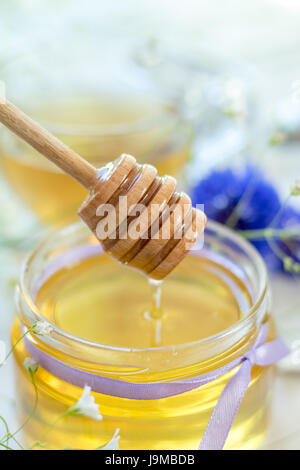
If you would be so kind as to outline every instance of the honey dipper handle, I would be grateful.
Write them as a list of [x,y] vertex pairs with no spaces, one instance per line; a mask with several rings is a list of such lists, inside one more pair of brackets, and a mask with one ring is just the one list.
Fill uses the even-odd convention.
[[4,125],[43,155],[89,190],[95,186],[97,179],[97,169],[46,130],[11,103],[8,100],[0,104],[0,120]]

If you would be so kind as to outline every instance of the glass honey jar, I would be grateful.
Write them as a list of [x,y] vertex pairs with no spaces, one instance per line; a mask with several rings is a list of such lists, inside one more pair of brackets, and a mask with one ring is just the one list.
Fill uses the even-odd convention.
[[[84,226],[77,224],[69,226],[49,237],[31,253],[23,267],[17,293],[17,314],[13,325],[12,336],[13,343],[39,320],[51,325],[51,333],[41,336],[30,333],[15,348],[17,403],[17,411],[20,422],[24,421],[32,409],[35,393],[30,378],[23,365],[25,359],[35,350],[73,370],[87,373],[91,380],[97,376],[140,384],[189,379],[214,370],[243,355],[253,345],[262,324],[269,323],[269,339],[275,335],[269,311],[269,291],[266,271],[263,260],[253,247],[230,230],[216,223],[209,222],[205,234],[203,247],[197,246],[163,283],[161,290],[161,304],[162,314],[159,320],[151,317],[151,286],[145,276],[133,269],[126,268],[103,254],[99,244]],[[62,449],[69,446],[75,449],[95,449],[109,441],[116,429],[120,429],[120,449],[197,449],[212,412],[225,385],[237,369],[231,370],[205,385],[181,394],[164,398],[142,400],[119,397],[91,391],[104,419],[100,422],[84,416],[63,416],[63,412],[81,397],[82,388],[60,374],[56,374],[40,365],[35,375],[38,398],[37,410],[24,428],[24,444],[29,448],[44,435],[47,449]],[[253,366],[250,383],[226,442],[226,449],[253,449],[259,446],[266,430],[273,378],[273,368]]]

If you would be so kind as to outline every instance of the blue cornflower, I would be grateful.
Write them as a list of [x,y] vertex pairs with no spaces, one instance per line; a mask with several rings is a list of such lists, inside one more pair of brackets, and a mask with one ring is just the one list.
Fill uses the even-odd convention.
[[[238,230],[258,230],[267,228],[276,219],[275,227],[282,229],[290,228],[300,224],[300,213],[288,205],[276,220],[281,207],[281,201],[274,186],[266,179],[260,170],[253,166],[248,165],[242,169],[236,170],[229,168],[221,169],[212,171],[208,176],[200,181],[191,191],[193,204],[204,204],[204,210],[208,218],[215,220]],[[262,239],[252,242],[261,253],[270,269],[277,270],[283,269],[283,263],[266,240]],[[300,251],[300,240],[291,239],[282,241],[277,239],[273,241],[283,254],[299,261]]]

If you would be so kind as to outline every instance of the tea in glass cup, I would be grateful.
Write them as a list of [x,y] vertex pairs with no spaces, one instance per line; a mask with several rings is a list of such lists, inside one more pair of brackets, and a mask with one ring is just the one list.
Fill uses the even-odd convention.
[[[116,60],[121,61],[117,70],[108,53],[96,59],[67,57],[63,67],[49,69],[49,56],[39,55],[33,57],[26,57],[6,67],[3,77],[7,84],[7,97],[80,155],[97,167],[101,167],[124,153],[135,155],[139,163],[150,163],[156,166],[160,174],[170,174],[182,179],[184,165],[189,160],[192,138],[192,130],[190,124],[184,120],[176,106],[165,97],[149,78],[141,75],[138,67],[131,63],[126,55]],[[86,191],[19,139],[4,129],[1,129],[0,148],[0,160],[5,178],[20,198],[37,216],[41,221],[48,224],[63,225],[76,219],[77,210],[87,195]],[[120,69],[126,80],[120,80]]]

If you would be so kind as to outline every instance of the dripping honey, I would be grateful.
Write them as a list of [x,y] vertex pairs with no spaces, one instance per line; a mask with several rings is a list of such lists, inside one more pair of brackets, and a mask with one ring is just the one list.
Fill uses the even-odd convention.
[[87,260],[74,267],[59,272],[45,283],[35,301],[43,316],[64,330],[82,338],[102,344],[128,348],[144,348],[154,346],[151,341],[151,322],[161,318],[162,322],[162,338],[160,346],[176,345],[194,341],[213,335],[234,324],[241,316],[237,299],[224,283],[202,262],[197,258],[189,257],[180,270],[193,273],[193,282],[182,281],[178,273],[163,281],[161,301],[158,305],[156,289],[151,288],[145,276],[120,266],[102,254]]

